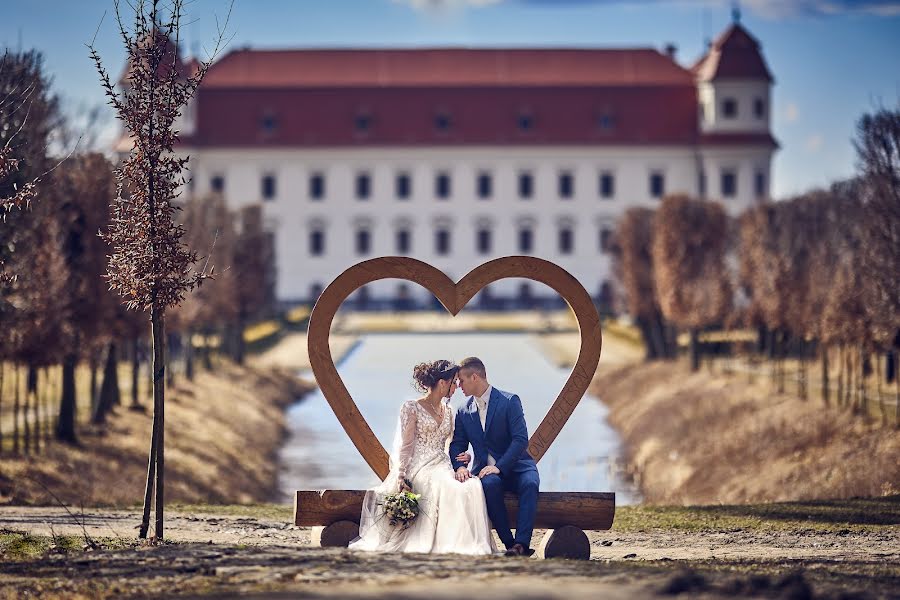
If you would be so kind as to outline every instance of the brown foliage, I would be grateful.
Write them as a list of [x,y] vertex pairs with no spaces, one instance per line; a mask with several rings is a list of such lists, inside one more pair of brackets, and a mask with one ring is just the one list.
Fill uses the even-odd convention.
[[692,199],[682,196],[669,196],[664,199],[654,221],[652,249],[654,279],[661,309],[666,318],[683,327],[694,329],[721,322],[731,310],[732,293],[724,262],[728,231],[728,219],[721,205],[713,202]]

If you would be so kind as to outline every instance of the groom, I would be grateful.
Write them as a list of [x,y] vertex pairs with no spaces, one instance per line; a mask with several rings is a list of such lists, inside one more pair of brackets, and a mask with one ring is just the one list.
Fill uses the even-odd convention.
[[[493,388],[487,380],[485,366],[480,359],[471,356],[461,362],[458,374],[460,386],[469,399],[457,412],[455,429],[449,452],[456,474],[456,479],[462,482],[475,475],[481,479],[489,517],[499,537],[507,548],[506,556],[531,556],[534,552],[530,547],[537,505],[539,477],[535,461],[527,452],[528,435],[521,402],[518,396]],[[519,505],[515,538],[510,529],[504,498],[506,490],[518,495]],[[465,453],[471,443],[474,459],[471,473],[467,468]]]

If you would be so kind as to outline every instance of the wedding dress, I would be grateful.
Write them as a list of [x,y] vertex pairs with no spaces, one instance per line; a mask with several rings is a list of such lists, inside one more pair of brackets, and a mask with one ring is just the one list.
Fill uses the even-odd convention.
[[[391,454],[390,473],[382,483],[367,491],[361,515],[360,536],[349,544],[350,549],[381,552],[452,553],[473,555],[490,554],[496,551],[480,479],[473,477],[462,483],[456,481],[448,452],[453,430],[453,411],[446,400],[442,401],[442,417],[439,422],[417,400],[407,400],[401,407],[397,431]],[[406,529],[389,524],[380,503],[384,495],[398,492],[398,477],[406,477],[411,483],[413,493],[420,494],[418,515]]]

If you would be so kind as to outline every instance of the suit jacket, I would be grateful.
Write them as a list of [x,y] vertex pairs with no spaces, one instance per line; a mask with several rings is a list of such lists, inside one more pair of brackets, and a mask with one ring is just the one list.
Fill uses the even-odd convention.
[[476,475],[487,463],[489,452],[495,459],[502,476],[532,470],[537,471],[535,460],[527,452],[528,434],[521,402],[517,395],[502,391],[494,387],[491,394],[483,430],[474,397],[469,397],[468,402],[457,410],[454,432],[449,451],[454,470],[466,465],[454,459],[459,454],[466,451],[471,443],[474,457],[472,472]]

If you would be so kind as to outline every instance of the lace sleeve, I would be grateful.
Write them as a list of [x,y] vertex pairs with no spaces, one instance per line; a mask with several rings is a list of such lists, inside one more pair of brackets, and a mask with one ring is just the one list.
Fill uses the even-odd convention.
[[416,425],[417,421],[415,409],[413,402],[405,402],[401,409],[400,418],[400,433],[401,437],[399,450],[398,463],[399,470],[398,475],[401,478],[406,478],[413,455],[416,437]]

